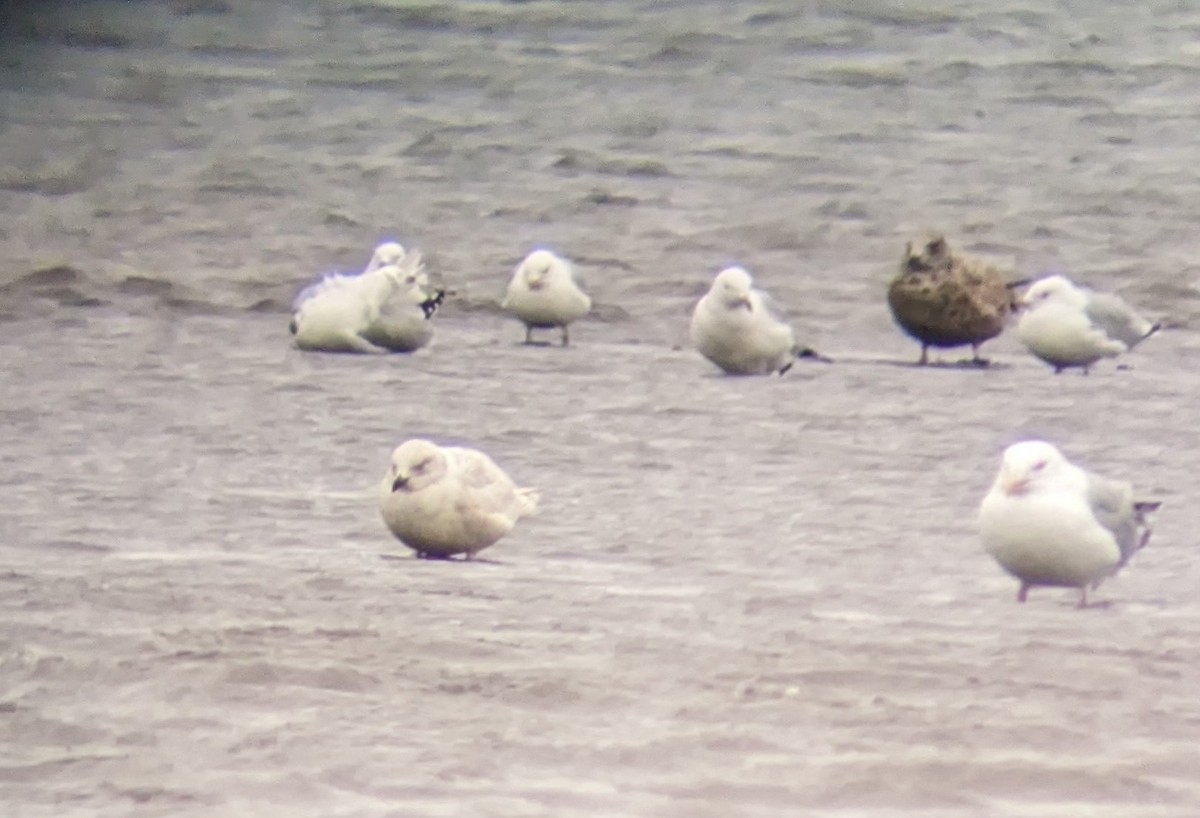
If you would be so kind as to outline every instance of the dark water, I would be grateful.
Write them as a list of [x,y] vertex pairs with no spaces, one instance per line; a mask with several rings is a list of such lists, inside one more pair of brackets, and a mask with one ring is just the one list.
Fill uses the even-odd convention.
[[[1197,418],[1196,118],[1200,111],[1200,8],[1181,3],[1019,5],[718,2],[176,3],[11,4],[4,10],[0,91],[0,377],[5,501],[0,521],[0,801],[11,815],[871,816],[1195,816],[1200,808],[1200,615],[1195,537]],[[1025,276],[1052,269],[1112,290],[1173,325],[1117,366],[1055,378],[1006,336],[988,346],[999,365],[988,371],[903,366],[918,350],[891,325],[882,290],[909,234],[929,227]],[[1152,546],[1094,596],[1108,605],[1078,612],[1071,592],[1035,591],[1027,605],[980,549],[973,516],[1005,444],[1031,434],[1057,441],[1072,458],[1165,500]],[[473,565],[412,561],[382,528],[373,493],[392,445],[415,434],[478,445],[543,497],[543,511]],[[302,282],[331,269],[358,269],[385,236],[419,248],[456,297],[439,315],[434,346],[412,357],[307,356],[289,348],[286,307]],[[723,379],[685,345],[688,310],[713,273],[731,260],[745,264],[834,363],[800,365],[782,379]],[[518,347],[523,331],[496,308],[513,263],[539,243],[575,258],[598,305],[567,349]]]

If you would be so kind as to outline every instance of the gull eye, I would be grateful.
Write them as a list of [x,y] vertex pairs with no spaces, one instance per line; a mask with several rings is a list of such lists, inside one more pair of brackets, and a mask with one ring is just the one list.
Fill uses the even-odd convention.
[[1031,471],[1035,473],[1043,471],[1047,465],[1047,461],[1041,460],[1043,461],[1039,461],[1032,466]]

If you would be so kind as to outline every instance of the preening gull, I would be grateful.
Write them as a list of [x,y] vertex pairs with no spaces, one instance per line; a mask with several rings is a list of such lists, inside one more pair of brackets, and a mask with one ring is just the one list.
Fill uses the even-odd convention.
[[907,244],[898,274],[888,288],[888,303],[896,323],[922,345],[919,365],[928,364],[928,347],[949,348],[971,345],[974,363],[986,364],[979,354],[979,344],[1000,335],[1016,305],[1014,287],[1024,285],[1025,281],[1008,282],[998,269],[977,259],[953,254],[944,236],[934,235],[920,242]]
[[1064,276],[1053,275],[1034,282],[1020,300],[1026,308],[1017,325],[1018,337],[1030,352],[1053,367],[1057,374],[1067,367],[1080,367],[1086,373],[1091,365],[1103,358],[1121,355],[1161,328],[1141,316],[1119,297],[1112,294],[1093,292],[1077,286]]
[[571,263],[551,252],[543,249],[533,251],[515,268],[501,307],[516,316],[526,327],[525,344],[532,343],[533,329],[561,328],[561,345],[568,346],[568,325],[587,314],[591,308],[591,299],[576,283]]
[[979,524],[984,547],[1003,569],[1020,581],[1018,600],[1024,602],[1031,586],[1076,587],[1080,591],[1079,607],[1087,607],[1087,592],[1125,565],[1134,554],[1148,543],[1151,532],[1147,517],[1161,503],[1136,501],[1130,483],[1104,478],[1073,465],[1050,443],[1034,440],[1014,444],[1005,450],[999,474],[980,507]]
[[690,326],[691,341],[703,356],[729,374],[744,375],[782,374],[790,368],[799,352],[792,328],[773,310],[769,297],[753,287],[753,278],[742,267],[729,267],[718,273],[708,291],[695,305]]
[[305,350],[344,352],[409,352],[424,346],[432,338],[432,328],[428,321],[445,296],[444,290],[432,292],[418,252],[406,252],[395,242],[387,242],[378,247],[366,269],[360,275],[331,275],[304,289],[296,299],[296,310],[290,326],[298,347]]
[[381,243],[376,247],[366,268],[359,275],[330,274],[302,289],[293,301],[292,305],[293,313],[298,312],[302,304],[306,301],[330,287],[337,286],[374,272],[385,266],[398,266],[405,257],[406,251],[400,243],[390,241]]
[[441,447],[426,439],[410,439],[394,450],[390,466],[381,486],[381,508],[384,521],[397,538],[423,558],[445,558],[462,553],[469,559],[510,532],[520,518],[535,513],[539,495],[535,489],[517,487],[510,477],[484,453],[470,448]]
[[407,276],[391,297],[384,302],[379,315],[367,328],[363,334],[368,341],[391,352],[412,352],[425,346],[433,337],[433,326],[432,317],[443,302],[447,291],[440,289],[432,290],[423,267],[418,266],[416,274]]

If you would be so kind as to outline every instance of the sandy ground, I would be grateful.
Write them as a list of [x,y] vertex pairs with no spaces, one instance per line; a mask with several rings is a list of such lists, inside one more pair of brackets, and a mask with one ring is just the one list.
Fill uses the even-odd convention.
[[[847,349],[836,363],[801,365],[783,378],[718,377],[692,350],[612,342],[610,325],[585,322],[572,349],[519,347],[520,327],[485,315],[442,321],[436,347],[417,356],[337,357],[291,351],[275,318],[195,317],[168,323],[99,309],[47,324],[6,323],[6,426],[16,432],[21,468],[5,475],[4,555],[0,794],[16,815],[576,815],[726,816],[823,815],[1192,816],[1200,802],[1196,584],[1189,452],[1198,433],[1181,415],[1178,395],[1197,386],[1178,366],[1195,340],[1165,332],[1125,369],[1057,377],[1001,340],[992,371],[914,367]],[[1153,543],[1082,612],[1069,591],[1041,590],[1018,606],[1014,586],[981,551],[972,518],[1004,444],[1026,434],[1050,435],[1090,468],[1127,476],[1165,503]],[[387,535],[375,506],[374,487],[395,441],[418,434],[472,442],[543,494],[543,511],[474,563],[417,561]]]
[[[0,545],[0,813],[14,818],[252,816],[852,817],[1193,818],[1200,814],[1200,562],[1196,557],[1200,294],[1195,122],[1200,115],[1200,13],[1180,2],[1070,5],[649,0],[400,3],[387,0],[43,2],[0,8]],[[1124,296],[1169,327],[1117,367],[1055,377],[1007,335],[986,346],[995,368],[911,367],[919,350],[892,326],[883,295],[907,239],[927,228],[1023,277],[1056,270]],[[1006,444],[1031,435],[1053,440],[1073,460],[1165,501],[1151,544],[1081,612],[1071,591],[1036,590],[1027,604],[981,549],[973,518]],[[418,562],[385,531],[374,496],[392,447],[414,435],[482,447],[521,483],[541,489],[543,510],[473,564]],[[330,270],[358,270],[384,237],[418,248],[453,296],[438,315],[435,346],[412,357],[307,356],[289,348],[287,305],[303,284]],[[688,311],[718,268],[743,263],[832,364],[801,364],[783,378],[725,379],[685,345]],[[535,245],[552,246],[577,263],[597,306],[566,349],[518,346],[522,330],[495,309],[513,265]]]

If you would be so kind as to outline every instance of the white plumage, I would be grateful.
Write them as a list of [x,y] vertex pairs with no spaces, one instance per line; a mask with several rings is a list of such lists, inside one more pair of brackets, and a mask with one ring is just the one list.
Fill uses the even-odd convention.
[[1119,569],[1149,541],[1150,531],[1146,515],[1160,503],[1135,501],[1131,484],[1094,475],[1070,463],[1054,445],[1042,441],[1024,441],[1006,448],[998,476],[980,506],[979,525],[984,547],[1003,569],[1020,581],[1018,601],[1024,601],[1031,586],[1076,587],[1080,592],[1080,607],[1087,606],[1087,592]]
[[591,298],[577,285],[572,267],[569,262],[547,250],[537,250],[529,254],[515,269],[501,305],[526,325],[525,343],[532,343],[532,333],[534,329],[560,328],[562,346],[569,343],[568,326],[591,310]]
[[428,292],[428,280],[418,252],[407,252],[397,243],[387,242],[378,246],[364,272],[356,276],[330,275],[301,291],[295,302],[295,312],[291,327],[298,348],[317,351],[379,353],[388,351],[409,352],[426,345],[432,337],[432,327],[427,320],[441,300],[443,293],[432,295]]
[[754,288],[751,276],[741,267],[731,267],[719,272],[709,290],[695,306],[690,326],[690,339],[702,355],[727,373],[739,375],[756,375],[786,372],[791,366],[798,352],[793,329],[774,313],[767,295]]
[[1080,367],[1086,372],[1091,365],[1102,359],[1121,355],[1158,330],[1159,326],[1141,316],[1117,295],[1093,292],[1079,287],[1060,274],[1034,281],[1020,301],[1026,308],[1017,324],[1017,336],[1030,352],[1052,366],[1057,373],[1068,367]]
[[471,558],[509,533],[520,518],[535,513],[539,495],[535,489],[518,487],[506,473],[484,453],[469,448],[441,447],[425,439],[411,439],[394,449],[389,469],[381,485],[381,509],[384,521],[395,536],[419,556],[445,558],[461,553]]

